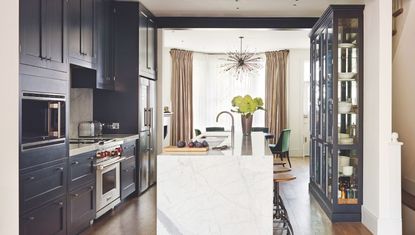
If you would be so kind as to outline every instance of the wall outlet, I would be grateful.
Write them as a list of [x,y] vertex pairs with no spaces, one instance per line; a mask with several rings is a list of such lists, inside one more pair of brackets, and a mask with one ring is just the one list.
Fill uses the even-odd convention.
[[118,123],[112,123],[112,129],[114,129],[118,130],[120,128],[120,124]]

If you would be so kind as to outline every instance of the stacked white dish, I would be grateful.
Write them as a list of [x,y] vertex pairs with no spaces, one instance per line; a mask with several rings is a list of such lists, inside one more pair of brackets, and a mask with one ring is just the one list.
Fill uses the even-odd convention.
[[338,46],[340,48],[352,48],[356,46],[356,44],[354,43],[339,43]]
[[350,157],[346,156],[339,156],[338,168],[339,174],[341,174],[345,176],[351,176],[353,173],[353,166],[350,166]]
[[350,137],[349,134],[345,133],[339,133],[339,137],[338,140],[339,144],[353,144],[354,141],[353,138]]
[[352,107],[352,103],[350,102],[349,102],[342,101],[338,103],[338,112],[341,114],[346,114],[350,112]]
[[344,73],[339,73],[338,76],[340,78],[337,78],[341,81],[353,81],[355,76],[356,76],[356,73],[352,72],[346,72]]

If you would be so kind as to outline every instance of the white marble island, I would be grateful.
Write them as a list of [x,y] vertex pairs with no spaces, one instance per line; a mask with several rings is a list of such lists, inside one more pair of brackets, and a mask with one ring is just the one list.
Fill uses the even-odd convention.
[[[162,154],[157,157],[157,234],[268,234],[272,234],[272,226],[273,168],[272,155],[262,132],[253,132],[250,137],[243,137],[242,134],[235,133],[234,148],[223,151],[216,151],[210,149],[208,153],[184,154],[177,153]],[[217,145],[230,144],[229,132],[207,132],[198,137],[206,136],[211,148]]]

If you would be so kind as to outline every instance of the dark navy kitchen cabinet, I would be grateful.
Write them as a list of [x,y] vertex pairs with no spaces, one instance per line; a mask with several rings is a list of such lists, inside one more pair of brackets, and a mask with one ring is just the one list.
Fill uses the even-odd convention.
[[49,69],[57,71],[66,72],[67,68],[66,41],[65,37],[66,33],[65,26],[66,22],[65,18],[66,14],[66,0],[20,0],[20,57],[20,63],[27,65]]
[[156,79],[156,33],[157,33],[156,29],[155,20],[151,13],[147,10],[140,4],[139,19],[139,72],[140,76],[146,77],[152,79]]
[[68,0],[68,34],[69,60],[71,64],[73,64],[88,68],[94,68],[97,57],[96,39],[97,41],[96,32],[96,0]]
[[29,213],[20,217],[20,235],[34,235],[47,234],[62,235],[66,234],[66,198],[67,197],[63,196],[52,201]]
[[96,202],[96,197],[95,180],[85,184],[72,191],[68,195],[68,211],[67,218],[68,234],[73,235],[78,234],[87,228],[88,228],[91,222],[95,218],[96,210],[95,204]]
[[125,160],[121,162],[121,200],[125,199],[127,197],[133,193],[136,192],[137,188],[137,171],[136,162],[137,164],[136,157],[136,140],[135,140],[123,144],[123,156],[127,158]]
[[110,0],[100,0],[96,2],[97,15],[97,19],[100,24],[97,24],[98,38],[98,50],[96,82],[96,88],[101,89],[110,90],[114,90],[114,83],[116,78],[114,70],[114,43],[115,37],[113,33],[114,31],[114,27],[115,13]]
[[96,172],[94,164],[95,164],[95,151],[74,156],[70,157],[69,162],[69,189],[71,190],[86,182],[90,181],[95,180],[95,174]]
[[39,167],[39,169],[34,170],[27,173],[22,172],[20,176],[20,212],[27,212],[40,206],[55,198],[63,195],[66,193],[67,179],[67,172],[66,161],[62,161],[56,164],[48,164],[44,167]]

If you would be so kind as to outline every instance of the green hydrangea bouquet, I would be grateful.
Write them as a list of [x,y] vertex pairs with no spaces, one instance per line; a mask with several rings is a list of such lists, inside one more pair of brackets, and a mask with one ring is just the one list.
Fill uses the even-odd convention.
[[264,110],[263,106],[264,104],[262,98],[259,97],[253,98],[249,95],[245,95],[244,97],[240,96],[235,96],[232,100],[232,106],[237,108],[231,111],[239,113],[243,116],[247,116],[248,117],[252,115],[255,111],[260,110]]

